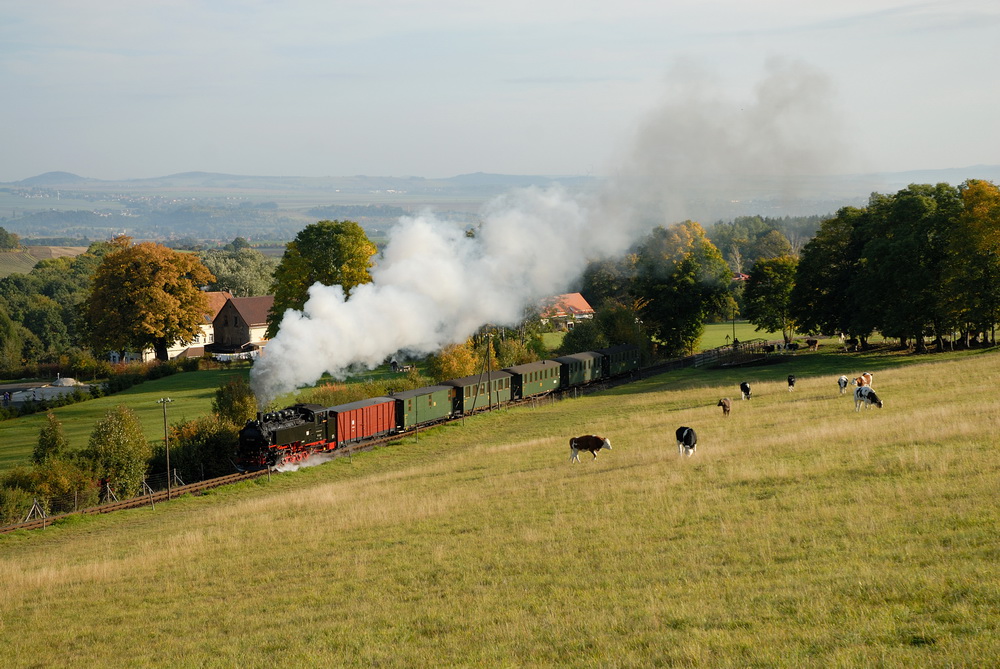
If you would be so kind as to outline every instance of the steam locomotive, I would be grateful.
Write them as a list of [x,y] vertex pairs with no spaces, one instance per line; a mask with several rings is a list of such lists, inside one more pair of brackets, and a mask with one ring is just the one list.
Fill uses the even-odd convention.
[[297,462],[314,454],[332,451],[345,446],[396,434],[401,434],[423,427],[474,413],[492,406],[585,386],[598,381],[635,373],[640,367],[639,349],[631,345],[622,345],[509,367],[502,370],[445,381],[440,384],[329,407],[315,404],[298,404],[276,411],[258,413],[256,420],[249,420],[239,433],[237,463],[241,468],[252,469]]

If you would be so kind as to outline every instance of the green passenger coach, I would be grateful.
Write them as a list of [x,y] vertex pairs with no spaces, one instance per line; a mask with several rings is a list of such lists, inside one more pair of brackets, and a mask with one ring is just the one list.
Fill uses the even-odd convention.
[[568,388],[585,384],[603,378],[602,361],[603,355],[594,351],[580,353],[556,358],[554,360],[561,364],[561,379],[560,388]]
[[394,393],[388,397],[395,401],[396,427],[398,431],[408,431],[417,425],[442,420],[451,416],[453,409],[453,402],[452,395],[455,391],[454,386],[442,385],[437,385]]
[[512,374],[512,399],[523,399],[559,390],[561,382],[560,369],[562,365],[554,360],[544,360],[505,368],[503,370]]
[[512,374],[502,371],[492,371],[482,374],[444,381],[443,385],[452,386],[456,391],[453,396],[453,411],[459,415],[473,412],[510,401],[511,397],[511,386]]

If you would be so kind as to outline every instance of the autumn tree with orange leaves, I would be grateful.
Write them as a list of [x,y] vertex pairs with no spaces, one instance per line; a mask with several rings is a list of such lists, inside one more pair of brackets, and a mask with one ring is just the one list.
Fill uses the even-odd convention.
[[199,334],[209,306],[207,298],[201,288],[215,278],[195,255],[178,252],[153,242],[133,243],[131,237],[121,236],[113,241],[114,250],[104,256],[94,275],[91,290],[83,306],[92,345],[99,351],[141,351],[152,346],[157,360],[167,360],[167,349],[174,341],[191,342]]

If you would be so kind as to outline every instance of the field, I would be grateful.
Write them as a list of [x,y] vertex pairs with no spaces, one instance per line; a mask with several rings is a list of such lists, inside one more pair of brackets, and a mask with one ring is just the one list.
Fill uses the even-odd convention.
[[[969,352],[939,357],[840,354],[820,349],[773,365],[728,371],[690,369],[653,377],[601,394],[486,415],[398,440],[389,447],[168,504],[97,518],[79,518],[45,530],[0,537],[0,653],[9,666],[498,666],[981,667],[1000,662],[999,493],[1000,408],[993,398],[1000,372],[1000,354]],[[886,408],[855,413],[851,397],[838,395],[835,377],[871,369]],[[610,437],[614,449],[570,465],[567,437],[592,432]],[[736,403],[728,420],[714,404],[745,378],[754,383],[754,400]],[[678,457],[672,433],[680,425],[693,426],[701,436],[695,457]],[[788,392],[784,379],[790,372],[800,377],[795,392]]]
[[69,256],[76,256],[86,251],[86,247],[42,246],[29,246],[17,251],[0,251],[0,277],[6,277],[13,273],[28,274],[39,260]]

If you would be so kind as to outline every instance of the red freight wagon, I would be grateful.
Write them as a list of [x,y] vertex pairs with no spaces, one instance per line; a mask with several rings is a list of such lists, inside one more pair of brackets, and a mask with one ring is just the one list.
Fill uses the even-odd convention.
[[392,433],[395,429],[395,400],[387,397],[381,397],[361,400],[342,405],[330,407],[328,411],[331,423],[335,424],[336,433],[335,438],[337,445],[355,442],[368,437],[379,436]]

